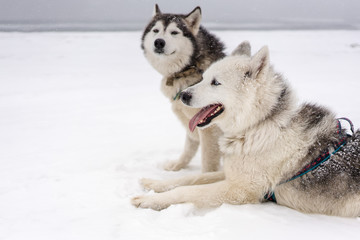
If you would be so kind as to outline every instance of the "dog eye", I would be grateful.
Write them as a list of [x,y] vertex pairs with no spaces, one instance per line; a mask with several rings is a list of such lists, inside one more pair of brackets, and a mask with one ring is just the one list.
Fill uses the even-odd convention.
[[222,85],[215,79],[213,79],[211,83],[211,85],[215,86]]
[[154,34],[155,33],[158,33],[160,31],[157,29],[153,29]]
[[173,31],[172,30],[171,35],[176,35],[180,33],[177,31]]

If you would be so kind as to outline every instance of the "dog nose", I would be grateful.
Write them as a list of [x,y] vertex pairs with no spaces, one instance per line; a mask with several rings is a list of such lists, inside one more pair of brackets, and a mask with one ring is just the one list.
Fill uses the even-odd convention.
[[184,104],[189,105],[192,97],[191,93],[187,92],[181,92],[180,97],[181,100]]
[[154,46],[158,49],[162,49],[164,48],[166,43],[165,40],[164,40],[160,38],[158,39],[156,39],[154,43]]

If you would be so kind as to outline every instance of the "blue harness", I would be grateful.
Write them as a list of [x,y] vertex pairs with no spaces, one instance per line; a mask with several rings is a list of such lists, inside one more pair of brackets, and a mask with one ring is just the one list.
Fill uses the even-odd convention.
[[[331,158],[331,156],[338,152],[347,142],[346,141],[347,136],[344,136],[336,143],[333,146],[335,150],[333,152],[325,151],[315,159],[304,167],[301,171],[297,172],[293,177],[285,181],[279,182],[278,186],[296,179],[312,171],[325,162],[329,159]],[[338,132],[339,136],[342,132],[342,130],[340,120],[344,120],[348,122],[350,125],[351,130],[354,135],[354,128],[352,123],[349,119],[345,118],[339,118],[337,119],[338,123]],[[265,200],[270,201],[277,203],[275,195],[273,191],[267,193],[264,197]]]

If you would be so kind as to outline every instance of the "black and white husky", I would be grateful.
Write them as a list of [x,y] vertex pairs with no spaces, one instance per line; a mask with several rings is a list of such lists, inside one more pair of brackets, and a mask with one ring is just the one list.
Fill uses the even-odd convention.
[[[181,95],[181,100],[188,106],[202,109],[190,120],[189,129],[205,128],[215,124],[225,133],[220,139],[220,145],[224,160],[224,172],[206,173],[197,176],[165,181],[147,180],[154,186],[172,190],[166,192],[137,197],[131,201],[135,206],[160,210],[172,204],[185,203],[193,203],[200,207],[214,207],[226,203],[235,204],[258,203],[268,200],[277,201],[278,204],[290,207],[303,212],[352,217],[360,216],[360,131],[353,132],[352,136],[347,133],[340,122],[331,111],[326,108],[312,104],[304,104],[298,105],[289,84],[270,65],[268,48],[264,47],[252,57],[245,55],[236,55],[227,57],[215,63],[204,73],[202,82],[186,89]],[[194,182],[203,184],[193,186]]]
[[[162,91],[171,102],[173,111],[186,127],[190,119],[198,111],[182,104],[178,97],[180,92],[188,87],[202,81],[202,73],[214,62],[224,57],[223,51],[224,47],[222,43],[213,35],[200,26],[201,18],[201,11],[200,7],[196,7],[192,12],[186,15],[176,14],[163,14],[156,4],[151,22],[147,26],[142,37],[142,47],[145,56],[149,62],[157,71],[163,75],[161,86]],[[200,143],[202,151],[202,170],[205,172],[217,170],[219,166],[220,154],[218,143],[218,139],[221,134],[220,130],[215,126],[202,131],[196,130],[193,132],[187,130],[187,136],[184,151],[178,160],[173,162],[169,162],[165,165],[165,169],[170,170],[179,170],[185,167],[195,155]]]

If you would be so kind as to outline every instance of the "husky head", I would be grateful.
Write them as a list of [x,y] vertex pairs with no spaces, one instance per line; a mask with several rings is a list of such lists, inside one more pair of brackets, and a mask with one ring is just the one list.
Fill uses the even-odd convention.
[[230,131],[240,131],[249,127],[265,119],[279,102],[280,97],[286,94],[287,89],[281,77],[277,77],[278,75],[270,74],[272,71],[269,61],[269,52],[267,46],[264,47],[252,57],[250,57],[250,49],[247,50],[247,44],[243,44],[241,51],[241,45],[229,56],[211,65],[203,74],[203,80],[199,83],[183,91],[180,96],[183,103],[191,107],[202,109],[189,121],[189,127],[192,132],[196,127],[203,128],[215,123],[225,132]]
[[191,63],[191,59],[196,55],[198,51],[196,41],[196,35],[198,34],[200,27],[201,15],[201,11],[200,7],[196,7],[193,11],[186,15],[166,14],[162,14],[157,4],[155,7],[152,19],[146,28],[142,37],[142,44],[141,46],[144,51],[145,56],[153,67],[164,76],[170,75],[181,70]]

